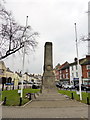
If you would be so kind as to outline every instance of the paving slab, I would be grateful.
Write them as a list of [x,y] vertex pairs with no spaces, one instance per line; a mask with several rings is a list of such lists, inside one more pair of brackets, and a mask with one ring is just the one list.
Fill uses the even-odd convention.
[[41,94],[35,99],[31,102],[26,105],[27,106],[21,107],[11,107],[3,106],[2,109],[2,117],[5,118],[84,118],[82,119],[88,118],[88,105],[85,104],[77,101],[76,100],[72,100],[65,96],[57,93],[47,93],[49,94],[44,93],[42,94]]

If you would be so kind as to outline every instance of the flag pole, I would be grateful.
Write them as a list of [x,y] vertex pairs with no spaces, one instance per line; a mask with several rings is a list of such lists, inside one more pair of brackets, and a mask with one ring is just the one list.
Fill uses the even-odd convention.
[[79,83],[79,88],[80,100],[82,100],[81,85],[81,74],[79,61],[78,48],[77,36],[77,32],[76,23],[75,24],[75,31],[76,43],[76,47],[77,57],[77,61],[78,71]]
[[[23,77],[24,71],[25,59],[25,53],[26,47],[25,49],[26,45],[25,44],[27,43],[24,42],[23,52],[23,56],[22,69],[22,78],[21,91],[21,100],[23,97]],[[26,17],[26,25],[25,29],[27,29],[28,17],[27,15]],[[25,33],[24,32],[24,34],[25,34]],[[26,41],[26,38],[25,39]]]

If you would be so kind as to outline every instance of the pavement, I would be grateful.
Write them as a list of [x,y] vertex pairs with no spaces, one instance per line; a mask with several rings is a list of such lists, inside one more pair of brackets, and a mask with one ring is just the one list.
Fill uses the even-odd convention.
[[47,94],[46,92],[42,94],[41,93],[38,97],[37,95],[35,100],[34,98],[32,101],[25,105],[20,107],[20,106],[11,107],[6,106],[2,106],[2,118],[82,118],[84,120],[87,118],[88,118],[88,105],[75,100],[73,100],[64,95],[62,95],[56,92],[50,92]]

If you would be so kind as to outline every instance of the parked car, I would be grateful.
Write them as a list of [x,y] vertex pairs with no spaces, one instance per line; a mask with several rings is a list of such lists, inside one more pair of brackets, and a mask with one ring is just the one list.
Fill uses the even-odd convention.
[[33,82],[29,81],[28,84],[33,84]]
[[32,89],[39,89],[41,87],[36,83],[35,82],[32,86]]
[[6,85],[14,85],[14,83],[6,83]]
[[86,84],[84,90],[86,91],[90,91],[90,86],[86,86]]
[[67,84],[63,86],[65,88],[63,89],[68,89],[69,87],[69,85]]
[[69,90],[70,89],[74,89],[76,87],[73,85],[68,85]]
[[[22,84],[21,80],[19,83],[18,81],[18,85]],[[27,82],[25,81],[23,81],[23,84],[27,84]]]
[[[81,84],[81,90],[86,90],[87,89],[85,85],[83,84]],[[76,90],[79,90],[79,84],[76,84],[75,87]]]
[[56,87],[61,88],[62,88],[62,87],[61,83],[57,82],[59,83],[56,83]]

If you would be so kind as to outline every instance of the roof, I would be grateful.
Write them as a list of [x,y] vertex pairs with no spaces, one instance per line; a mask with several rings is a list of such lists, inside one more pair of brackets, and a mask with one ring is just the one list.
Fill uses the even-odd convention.
[[16,74],[20,77],[22,77],[22,74],[17,72],[14,73],[18,73]]
[[[75,65],[77,65],[77,61],[73,61],[75,62],[69,64],[70,66]],[[79,64],[83,63],[81,62],[83,61],[87,58],[81,58],[83,59],[79,59]]]
[[13,73],[13,71],[12,71],[8,68],[7,67],[7,72],[9,72]]
[[60,69],[63,70],[69,68],[69,63],[67,64]]
[[59,67],[59,70],[65,69],[69,67],[69,63],[67,61]]
[[4,65],[4,61],[0,61],[0,63]]
[[85,60],[87,61],[84,61],[80,64],[83,65],[90,65],[90,60]]

